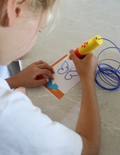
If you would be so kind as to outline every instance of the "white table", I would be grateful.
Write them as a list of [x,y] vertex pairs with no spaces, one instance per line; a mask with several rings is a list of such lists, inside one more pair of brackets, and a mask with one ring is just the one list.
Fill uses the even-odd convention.
[[[47,63],[51,64],[65,54],[68,54],[69,49],[75,49],[83,43],[98,34],[115,42],[119,47],[120,41],[120,1],[118,0],[84,0],[61,0],[60,5],[59,12],[57,16],[58,17],[56,22],[53,26],[53,30],[51,32],[51,26],[53,22],[49,24],[47,28],[44,31],[39,37],[35,45],[31,51],[21,59],[22,69],[34,62],[40,60],[46,61]],[[63,98],[58,101],[51,94],[45,90],[42,86],[37,88],[27,89],[27,93],[33,104],[41,108],[43,113],[47,114],[53,121],[57,121],[61,123],[74,130],[76,125],[77,120],[80,108],[81,92],[81,86],[79,82],[75,87],[68,92]],[[100,155],[120,155],[120,89],[111,92],[104,90],[97,86],[96,87],[99,106],[101,118],[101,131],[102,131]],[[120,60],[120,56],[117,52],[113,53],[111,52],[106,52],[101,56],[105,59],[108,55]],[[100,51],[111,44],[104,42],[100,47],[96,49],[93,53],[97,56]]]

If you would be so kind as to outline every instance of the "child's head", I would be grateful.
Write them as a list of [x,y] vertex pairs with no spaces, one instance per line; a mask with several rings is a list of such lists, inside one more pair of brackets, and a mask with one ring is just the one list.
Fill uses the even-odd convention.
[[49,18],[51,11],[52,13],[52,8],[54,4],[55,0],[0,0],[0,64],[2,65],[6,65],[10,63],[12,61],[22,56],[29,51],[32,47],[33,46],[38,34],[39,30],[45,26]]

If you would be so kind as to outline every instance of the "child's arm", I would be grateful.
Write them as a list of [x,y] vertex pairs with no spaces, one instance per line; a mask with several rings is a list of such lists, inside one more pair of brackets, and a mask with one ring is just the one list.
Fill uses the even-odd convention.
[[45,75],[53,80],[54,79],[52,73],[53,75],[54,71],[53,68],[46,63],[40,60],[40,61],[34,63],[29,66],[21,71],[20,73],[14,76],[7,79],[6,80],[8,83],[11,89],[13,88],[17,88],[21,86],[24,87],[28,88],[29,87],[35,87],[46,84],[49,81],[48,78],[43,77],[43,75]]
[[19,87],[14,90],[16,92],[20,92],[26,95],[26,91],[24,87]]
[[76,132],[82,137],[83,143],[83,148],[82,155],[97,155],[99,154],[100,146],[100,142],[101,132],[99,111],[96,94],[95,84],[94,80],[97,64],[98,61],[96,57],[92,54],[91,53],[89,54],[83,59],[82,60],[78,58],[75,54],[75,52],[71,51],[71,57],[76,67],[78,73],[80,77],[81,84],[82,90],[82,94],[81,107],[77,124],[76,128]]

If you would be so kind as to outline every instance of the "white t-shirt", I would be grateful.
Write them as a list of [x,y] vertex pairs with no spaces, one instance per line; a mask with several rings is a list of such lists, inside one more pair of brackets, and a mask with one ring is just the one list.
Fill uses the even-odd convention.
[[0,155],[80,155],[82,151],[83,145],[81,137],[76,133],[63,125],[57,122],[53,122],[47,115],[43,114],[39,108],[33,105],[27,96],[19,92],[15,92],[11,91],[6,81],[0,78]]

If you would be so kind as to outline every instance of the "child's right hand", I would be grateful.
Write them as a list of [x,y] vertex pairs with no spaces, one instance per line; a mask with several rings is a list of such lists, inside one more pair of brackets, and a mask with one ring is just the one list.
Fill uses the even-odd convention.
[[97,66],[98,60],[92,53],[90,53],[87,55],[82,59],[80,59],[78,58],[73,50],[70,50],[70,54],[71,58],[73,61],[75,65],[77,71],[80,77],[81,81],[87,81],[85,80],[90,81],[88,80],[92,81],[91,80],[93,81],[94,80]]

